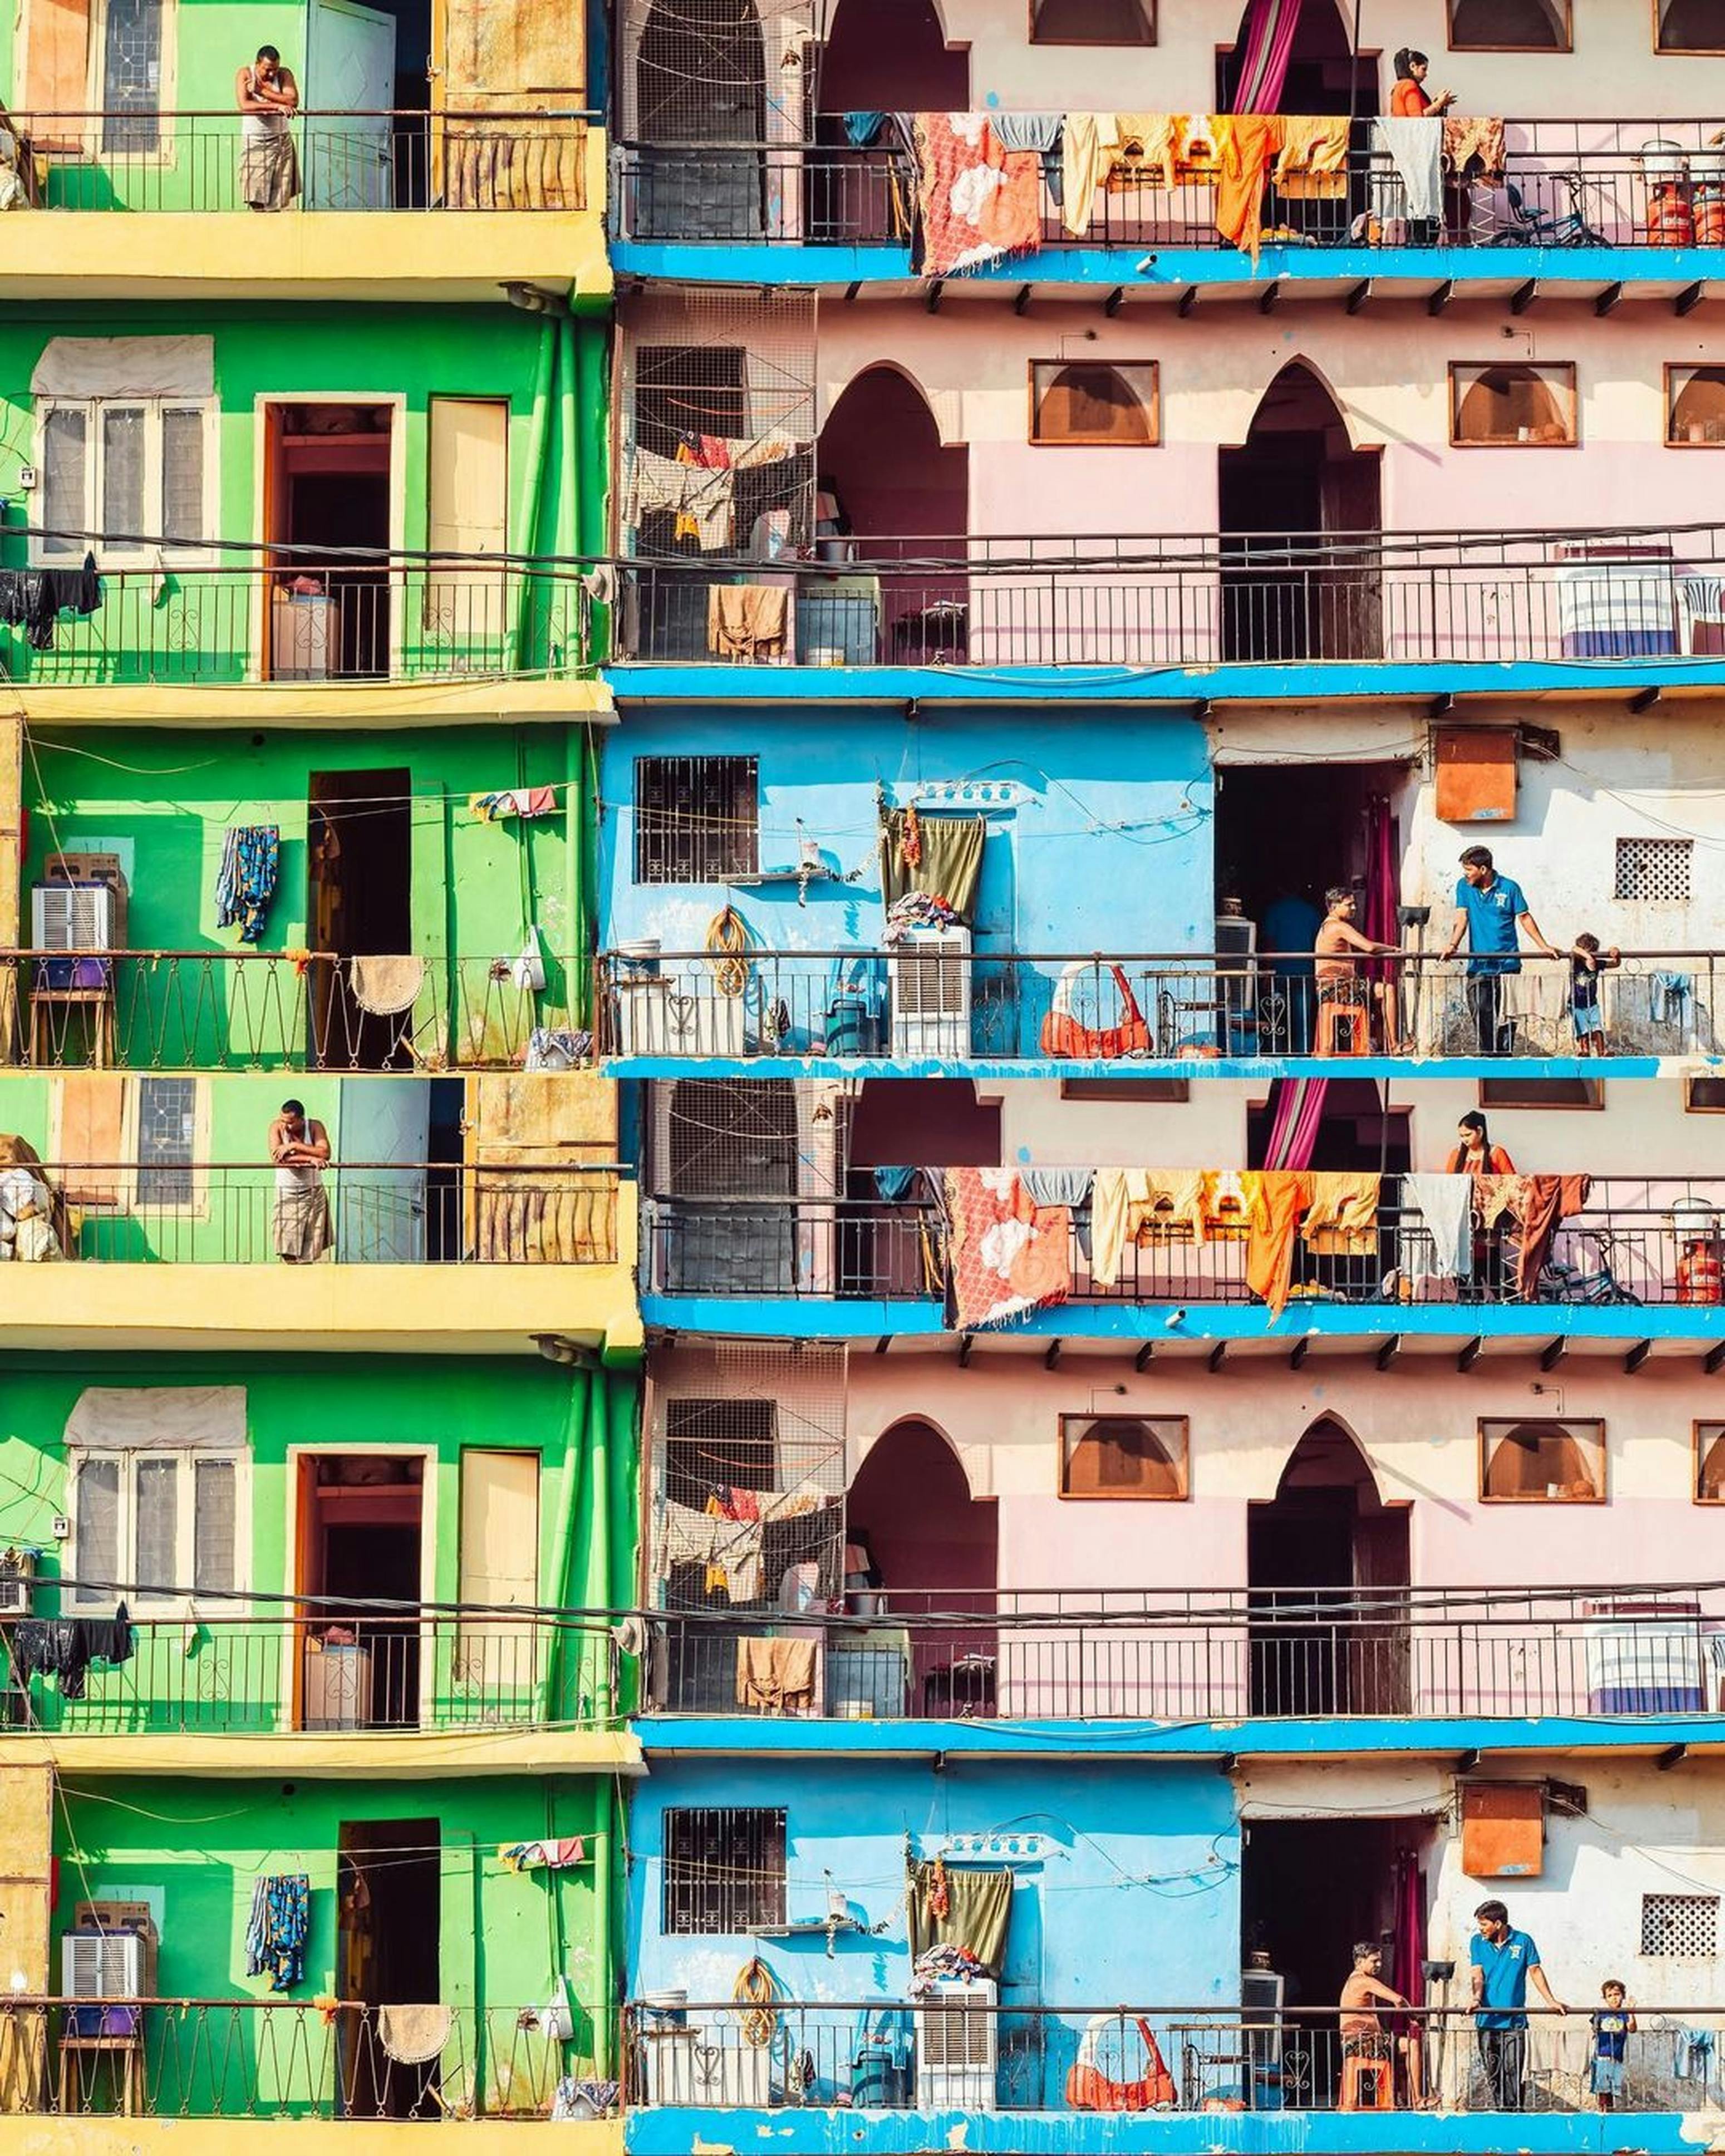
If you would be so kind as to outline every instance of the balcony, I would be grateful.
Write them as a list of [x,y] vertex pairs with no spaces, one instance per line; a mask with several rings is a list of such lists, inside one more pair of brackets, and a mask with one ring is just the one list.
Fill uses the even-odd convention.
[[[1070,670],[1065,694],[1176,701],[1185,693],[1298,694],[1297,668],[1334,693],[1590,687],[1608,681],[1706,682],[1725,651],[1725,526],[1612,531],[1362,531],[1357,535],[1271,534],[893,536],[871,534],[851,542],[843,566],[634,560],[625,564],[617,639],[619,664],[643,665],[641,693],[653,693],[647,666],[707,669],[717,695],[727,673],[773,665],[750,691],[834,697],[855,669],[926,670],[929,685],[960,670]],[[720,613],[726,587],[752,587],[774,595],[772,622],[741,631]],[[1138,682],[1088,671],[1143,669]]]
[[[707,1070],[779,1075],[1275,1075],[1288,1064],[1365,1075],[1422,1059],[1601,1073],[1643,1059],[1718,1054],[1725,956],[1713,952],[1637,952],[1604,978],[1607,1060],[1579,1060],[1568,1003],[1568,963],[1524,953],[1520,975],[1496,977],[1488,998],[1466,963],[1411,951],[1392,961],[1393,982],[1348,981],[1321,997],[1310,954],[1004,955],[916,946],[914,937],[893,948],[775,952],[757,947],[717,963],[708,952],[663,952],[653,966],[619,951],[600,957],[600,1049],[617,1075],[640,1076]],[[1377,985],[1397,989],[1395,1004],[1374,998]],[[1392,1008],[1403,1039],[1385,1024]]]
[[554,1337],[629,1356],[641,1341],[634,1285],[636,1224],[618,1166],[341,1163],[323,1169],[321,1193],[278,1191],[274,1168],[254,1163],[154,1168],[136,1162],[43,1165],[31,1169],[37,1213],[49,1227],[10,1245],[41,1261],[8,1265],[7,1323],[13,1346],[262,1348],[294,1343],[325,1349],[532,1353],[536,1337]]
[[[1265,255],[1258,269],[1216,229],[1217,166],[1201,157],[1176,165],[1172,187],[1158,166],[1125,157],[1097,193],[1084,230],[1072,233],[1047,185],[1043,187],[1040,249],[976,273],[1022,282],[1123,282],[1137,295],[1178,297],[1193,285],[1260,278],[1409,280],[1426,290],[1434,277],[1520,282],[1537,251],[1541,280],[1600,285],[1628,278],[1688,282],[1725,239],[1725,174],[1712,119],[1644,121],[1506,120],[1503,183],[1457,177],[1446,160],[1440,216],[1410,220],[1404,187],[1388,156],[1371,146],[1371,123],[1356,122],[1337,177],[1321,193],[1302,176],[1284,193],[1271,181],[1262,199]],[[619,268],[766,282],[903,277],[919,263],[914,248],[918,184],[914,156],[891,119],[870,147],[851,145],[837,116],[820,121],[821,142],[620,144],[614,153],[613,194]]]
[[[753,1744],[830,1748],[844,1723],[843,1743],[871,1749],[876,1742],[858,1722],[1152,1722],[1151,1748],[1193,1750],[1191,1724],[1221,1724],[1235,1733],[1228,1749],[1281,1747],[1271,1725],[1325,1723],[1327,1739],[1404,1750],[1445,1742],[1441,1724],[1476,1730],[1503,1722],[1563,1723],[1563,1741],[1584,1741],[1574,1724],[1587,1721],[1591,1741],[1649,1744],[1676,1719],[1725,1738],[1725,1596],[1717,1587],[1499,1589],[1418,1587],[1332,1589],[889,1590],[872,1615],[660,1610],[652,1618],[663,1646],[655,1710],[671,1723],[691,1717],[747,1717]],[[813,1673],[804,1714],[747,1708],[744,1649],[762,1639],[813,1642]],[[1553,1729],[1528,1727],[1520,1741],[1553,1743]]]
[[601,225],[605,182],[605,138],[589,113],[554,104],[546,109],[307,112],[295,116],[290,131],[296,157],[295,192],[268,225],[268,272],[259,278],[258,213],[249,204],[238,111],[12,112],[4,124],[19,146],[15,162],[0,148],[0,170],[16,170],[28,207],[11,217],[0,290],[20,298],[123,297],[143,289],[186,296],[287,291],[293,298],[439,300],[495,304],[505,282],[541,283],[578,305],[602,304],[611,287]]
[[[557,995],[517,986],[510,962],[498,957],[426,957],[412,1003],[395,1012],[379,1012],[364,961],[319,952],[195,951],[0,951],[0,1069],[179,1071],[441,1072],[513,1070],[579,1055],[583,1035],[534,1036],[557,1016]],[[547,969],[566,996],[575,985],[578,969],[569,960],[549,958]]]

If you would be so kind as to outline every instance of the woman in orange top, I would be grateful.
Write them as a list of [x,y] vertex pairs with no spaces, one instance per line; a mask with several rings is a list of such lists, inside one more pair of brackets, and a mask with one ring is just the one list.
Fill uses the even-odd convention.
[[1396,80],[1392,91],[1389,116],[1409,119],[1441,116],[1455,102],[1455,92],[1445,91],[1435,98],[1430,96],[1423,86],[1429,70],[1429,57],[1420,52],[1404,47],[1394,56]]

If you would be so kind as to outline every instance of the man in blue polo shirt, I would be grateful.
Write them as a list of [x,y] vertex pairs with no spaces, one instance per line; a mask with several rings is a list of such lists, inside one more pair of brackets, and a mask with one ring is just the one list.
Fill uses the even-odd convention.
[[1463,875],[1455,891],[1456,910],[1444,958],[1452,958],[1466,937],[1469,947],[1467,998],[1481,1055],[1514,1053],[1514,1022],[1502,1018],[1502,979],[1521,970],[1518,929],[1524,927],[1532,944],[1552,959],[1561,956],[1545,938],[1532,917],[1519,885],[1497,872],[1490,850],[1480,845],[1467,848],[1460,857]]
[[1522,2107],[1527,2047],[1527,1991],[1530,1979],[1546,2005],[1560,2015],[1568,2010],[1552,1993],[1541,1964],[1538,1949],[1529,1935],[1510,1926],[1506,1904],[1496,1899],[1481,1902],[1474,1912],[1477,1928],[1470,1947],[1477,2046],[1495,2110],[1518,2111]]

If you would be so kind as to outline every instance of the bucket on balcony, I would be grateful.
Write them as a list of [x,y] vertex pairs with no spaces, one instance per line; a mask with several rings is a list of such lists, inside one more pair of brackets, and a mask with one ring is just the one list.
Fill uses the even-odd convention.
[[649,2029],[683,2028],[687,2023],[687,1989],[683,1987],[670,1987],[644,1993],[639,2002],[642,2016]]
[[1689,170],[1687,155],[1680,143],[1661,139],[1655,139],[1644,143],[1639,154],[1645,177],[1651,183],[1660,184],[1681,182],[1686,177]]
[[617,945],[615,952],[619,976],[625,979],[643,979],[658,975],[662,945],[659,937],[644,937],[621,942]]

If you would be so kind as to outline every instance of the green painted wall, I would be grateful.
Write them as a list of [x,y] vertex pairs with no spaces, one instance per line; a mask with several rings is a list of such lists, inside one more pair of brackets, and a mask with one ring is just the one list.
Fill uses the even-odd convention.
[[[509,399],[510,546],[516,552],[567,555],[603,544],[605,473],[603,324],[527,316],[505,305],[435,307],[236,305],[220,310],[141,302],[126,306],[17,307],[0,320],[0,492],[14,504],[0,533],[0,567],[18,567],[28,557],[21,526],[42,499],[18,493],[18,468],[42,461],[28,384],[45,344],[55,336],[212,335],[219,414],[218,534],[226,541],[255,543],[261,538],[260,412],[263,402],[326,396],[362,401],[404,398],[392,459],[402,547],[427,544],[427,410],[434,395]],[[31,653],[21,632],[0,629],[0,669],[14,679],[73,683],[152,680],[216,682],[254,678],[251,578],[180,567],[158,577],[152,564],[124,577],[110,572],[103,608],[93,624],[64,627],[52,651]],[[392,595],[400,675],[567,672],[580,664],[578,592],[566,582],[511,580],[508,603],[460,595],[453,631],[422,584]],[[220,557],[228,568],[251,567],[258,557],[237,552]]]
[[[313,775],[404,768],[411,797],[411,947],[427,962],[428,983],[414,1014],[416,1050],[429,1063],[441,1054],[451,1065],[509,1061],[534,1025],[566,1026],[586,1008],[593,936],[587,889],[593,814],[585,726],[570,724],[329,733],[76,730],[33,733],[23,788],[29,834],[24,885],[39,880],[48,855],[61,850],[117,854],[129,888],[128,946],[136,951],[294,952],[312,946],[308,916],[307,803]],[[163,1067],[304,1068],[312,1036],[308,982],[291,964],[234,966],[179,962],[151,968],[123,967],[116,983],[122,1060]],[[226,830],[243,823],[276,824],[283,849],[277,890],[260,942],[242,946],[238,928],[217,927],[216,887]],[[468,808],[474,793],[543,783],[557,788],[556,813],[542,819],[483,823]],[[346,870],[360,875],[380,814],[361,800],[334,810]],[[536,997],[492,974],[521,952],[529,925],[536,925],[547,961],[547,989]],[[352,1060],[339,1025],[320,1035],[331,1063]]]

